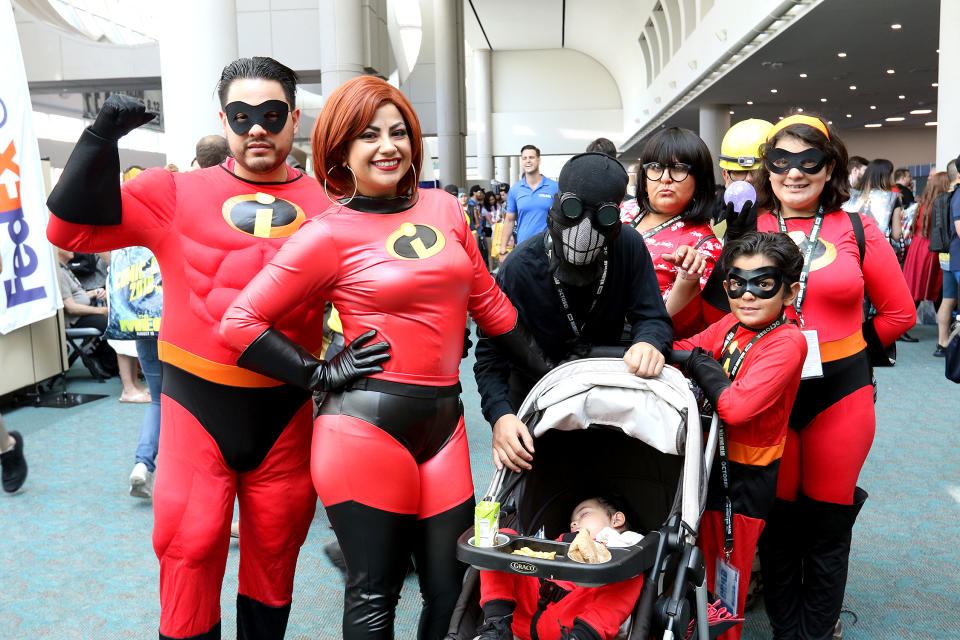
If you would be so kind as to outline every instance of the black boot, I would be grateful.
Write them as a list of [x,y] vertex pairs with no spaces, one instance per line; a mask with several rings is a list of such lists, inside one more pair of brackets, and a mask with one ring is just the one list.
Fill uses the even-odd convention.
[[484,615],[484,622],[477,630],[477,634],[472,640],[513,640],[512,625],[515,602],[504,600],[494,600],[486,603],[482,608]]
[[291,607],[290,604],[278,607],[271,606],[242,594],[237,595],[237,630],[238,640],[283,640]]
[[841,611],[846,583],[853,525],[868,495],[862,488],[856,487],[852,505],[820,502],[806,498],[802,500],[801,507],[807,531],[807,542],[803,565],[804,594],[800,614],[800,639],[805,640],[830,640]]
[[416,522],[416,514],[400,514],[379,510],[351,500],[326,507],[328,518],[336,533],[345,561],[347,572],[344,599],[343,630],[342,637],[346,640],[390,640],[394,638],[395,609],[409,564],[413,545],[412,538]]
[[802,536],[797,533],[801,520],[799,503],[777,499],[766,521],[766,525],[758,541],[758,545],[763,584],[763,597],[774,640],[795,640],[799,638],[800,620],[800,601],[802,589]]

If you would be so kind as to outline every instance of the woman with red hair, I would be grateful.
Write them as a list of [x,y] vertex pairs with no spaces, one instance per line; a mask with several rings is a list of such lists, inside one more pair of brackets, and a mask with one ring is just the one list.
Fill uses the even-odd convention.
[[[418,190],[417,171],[423,158],[419,120],[405,97],[388,83],[373,77],[358,77],[343,84],[329,96],[312,135],[315,173],[335,203],[313,222],[305,223],[261,273],[249,283],[225,315],[220,331],[243,351],[237,365],[325,393],[315,423],[311,464],[314,484],[342,548],[347,566],[343,626],[343,638],[393,638],[394,610],[412,553],[416,562],[424,604],[418,637],[442,639],[459,592],[464,568],[455,559],[456,538],[471,525],[474,499],[458,379],[467,311],[499,347],[528,359],[520,364],[544,372],[527,335],[517,324],[516,312],[487,271],[456,198],[441,190]],[[294,308],[317,295],[333,302],[338,309],[348,347],[328,362],[318,360],[273,328]],[[381,343],[363,346],[376,335]]]

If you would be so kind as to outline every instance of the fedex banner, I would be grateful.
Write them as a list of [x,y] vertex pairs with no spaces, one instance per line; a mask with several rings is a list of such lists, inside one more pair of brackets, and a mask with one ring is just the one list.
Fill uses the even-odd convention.
[[32,111],[23,61],[10,0],[0,0],[0,260],[0,335],[53,315],[62,304],[51,246],[45,236],[47,214],[39,151],[33,128]]

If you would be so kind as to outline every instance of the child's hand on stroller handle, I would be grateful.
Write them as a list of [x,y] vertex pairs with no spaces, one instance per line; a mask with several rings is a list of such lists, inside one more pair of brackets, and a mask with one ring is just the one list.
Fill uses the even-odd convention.
[[514,414],[505,414],[496,421],[493,428],[493,460],[498,471],[505,466],[509,469],[516,472],[532,468],[530,463],[533,459],[534,446],[533,439],[526,425]]

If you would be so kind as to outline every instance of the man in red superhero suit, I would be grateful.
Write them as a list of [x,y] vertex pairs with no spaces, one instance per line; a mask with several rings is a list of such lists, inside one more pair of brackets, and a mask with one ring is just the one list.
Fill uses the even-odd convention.
[[[141,244],[156,254],[164,276],[165,301],[159,347],[164,374],[158,468],[154,493],[154,547],[160,563],[161,638],[220,639],[220,592],[227,557],[234,499],[239,498],[241,529],[237,626],[240,639],[280,639],[285,632],[298,553],[317,506],[309,469],[312,409],[308,392],[235,366],[240,352],[220,337],[218,329],[223,310],[304,221],[324,211],[330,203],[316,181],[284,164],[298,126],[294,71],[269,58],[244,58],[225,66],[218,89],[223,111],[220,115],[233,158],[218,166],[185,173],[149,170],[119,188],[117,139],[153,118],[136,99],[111,95],[92,126],[83,133],[48,204],[53,214],[48,225],[48,239],[57,246],[90,253]],[[277,322],[277,328],[314,352],[322,345],[323,301],[306,300]]]

